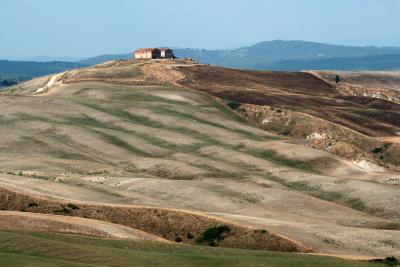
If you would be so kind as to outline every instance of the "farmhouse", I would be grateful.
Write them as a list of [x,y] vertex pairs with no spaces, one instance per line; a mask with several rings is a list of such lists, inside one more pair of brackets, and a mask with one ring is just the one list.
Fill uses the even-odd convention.
[[149,48],[142,48],[144,49],[139,49],[135,51],[135,58],[138,59],[156,59],[161,57],[161,52],[159,49]]
[[168,59],[175,58],[174,53],[173,55],[173,50],[168,48],[143,48],[135,51],[134,55],[135,59]]

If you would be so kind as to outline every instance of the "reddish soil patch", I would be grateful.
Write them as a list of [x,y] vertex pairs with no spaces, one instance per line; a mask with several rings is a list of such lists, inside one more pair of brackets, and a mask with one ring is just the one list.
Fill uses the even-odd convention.
[[205,65],[177,67],[175,68],[184,74],[186,78],[179,82],[183,86],[198,90],[204,91],[212,95],[226,100],[244,104],[264,105],[289,109],[302,112],[346,127],[369,136],[391,136],[400,131],[400,105],[390,101],[370,97],[345,95],[338,90],[335,84],[325,81],[309,73],[301,72],[278,72],[250,71],[213,67]]

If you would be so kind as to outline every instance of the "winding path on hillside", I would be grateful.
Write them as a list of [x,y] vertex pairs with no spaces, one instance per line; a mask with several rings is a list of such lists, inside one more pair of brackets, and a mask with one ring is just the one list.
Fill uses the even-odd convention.
[[[55,85],[59,77],[63,75],[66,72],[61,72],[63,73],[56,74],[51,77],[48,82],[44,87],[39,88],[33,93],[38,94],[45,92],[49,89]],[[61,84],[62,84],[62,82],[58,82]]]

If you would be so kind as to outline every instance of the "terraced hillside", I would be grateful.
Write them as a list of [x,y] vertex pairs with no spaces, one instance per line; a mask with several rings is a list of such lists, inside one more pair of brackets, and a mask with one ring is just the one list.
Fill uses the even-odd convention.
[[[313,99],[325,99],[327,94],[336,94],[335,88],[308,74],[276,74],[244,72],[229,70],[231,77],[238,73],[237,80],[224,79],[224,70],[177,61],[166,64],[152,63],[113,62],[86,69],[67,72],[51,77],[40,78],[21,85],[1,94],[0,183],[3,209],[69,216],[78,216],[122,225],[146,232],[170,241],[196,244],[207,229],[227,224],[242,230],[231,231],[232,239],[217,240],[219,246],[264,249],[270,244],[265,234],[292,246],[274,247],[274,250],[292,251],[293,245],[299,250],[345,255],[384,256],[399,256],[400,232],[400,212],[399,173],[388,171],[365,160],[357,163],[305,146],[304,141],[270,133],[249,122],[223,102],[239,111],[233,102],[238,94],[247,91],[253,95],[252,88],[239,86],[241,82],[248,84],[261,84],[278,94],[289,88],[283,99],[292,99],[308,88],[314,88]],[[120,214],[134,214],[142,206],[153,209],[152,218],[159,218],[165,209],[175,211],[168,216],[175,228],[162,229],[159,224],[145,224],[142,216],[127,216],[123,222],[110,215],[117,209],[123,210]],[[188,235],[187,226],[194,221],[186,214],[196,214],[207,222]],[[273,82],[286,77],[294,77],[280,88]],[[207,78],[194,76],[196,72],[206,72]],[[322,83],[324,92],[314,87]],[[202,87],[206,80],[210,81],[207,88]]]

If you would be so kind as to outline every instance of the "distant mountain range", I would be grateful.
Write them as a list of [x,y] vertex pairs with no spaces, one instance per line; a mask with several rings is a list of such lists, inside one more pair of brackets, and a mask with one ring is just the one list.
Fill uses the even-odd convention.
[[[400,70],[400,47],[364,47],[333,45],[320,43],[301,41],[288,41],[276,40],[270,41],[262,42],[252,46],[231,50],[217,50],[189,49],[175,48],[174,51],[177,57],[184,58],[192,58],[197,61],[204,63],[228,67],[249,69],[268,70],[296,71],[312,69],[315,70],[345,70],[352,71],[375,70]],[[34,77],[102,63],[112,60],[123,60],[132,59],[133,53],[128,54],[112,55],[103,55],[74,62],[59,62],[9,61],[0,61],[0,76],[25,76]]]
[[27,77],[36,77],[64,71],[77,68],[81,68],[87,66],[81,63],[73,62],[60,62],[56,61],[52,62],[45,62],[23,61],[16,61],[0,60],[0,77],[16,77],[20,76]]
[[[81,58],[77,57],[54,57],[42,56],[38,56],[36,57],[29,58],[27,59],[23,59],[23,61],[27,61],[42,62],[50,62],[54,61],[61,62],[77,62],[85,59],[85,57]],[[16,60],[19,61],[21,60]]]
[[381,55],[358,57],[340,57],[334,58],[312,59],[283,60],[272,62],[267,62],[256,65],[251,68],[262,70],[296,71],[307,70],[332,70],[355,71],[387,71],[400,70],[400,54],[384,54],[386,55]]

